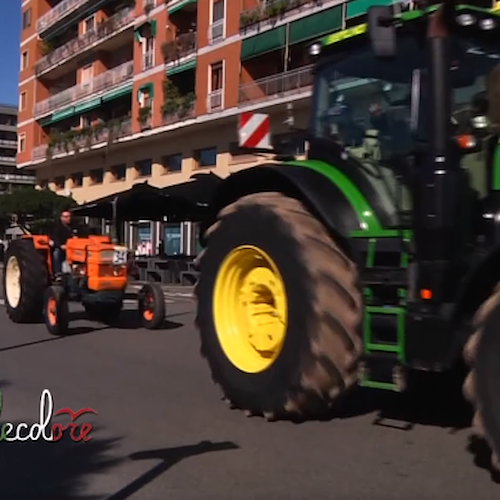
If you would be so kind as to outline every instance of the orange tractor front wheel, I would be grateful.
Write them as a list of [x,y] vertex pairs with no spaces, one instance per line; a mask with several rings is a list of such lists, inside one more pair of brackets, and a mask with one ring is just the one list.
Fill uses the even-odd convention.
[[156,329],[162,326],[164,322],[166,313],[164,293],[160,285],[154,283],[143,286],[139,293],[138,299],[139,312],[142,324],[146,329]]

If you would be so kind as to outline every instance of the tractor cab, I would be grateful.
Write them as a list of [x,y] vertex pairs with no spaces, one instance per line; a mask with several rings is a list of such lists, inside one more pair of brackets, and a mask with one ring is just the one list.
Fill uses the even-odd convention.
[[[470,7],[457,7],[446,23],[450,26],[444,53],[435,50],[428,34],[434,8],[423,11],[411,11],[395,15],[390,7],[373,7],[367,23],[326,37],[311,47],[311,53],[317,55],[317,60],[311,120],[309,157],[337,165],[346,164],[341,158],[349,157],[347,169],[367,185],[366,192],[380,209],[389,226],[410,228],[414,222],[411,215],[415,207],[416,181],[434,154],[433,147],[446,147],[450,170],[464,169],[472,199],[485,200],[491,192],[495,177],[493,168],[500,120],[500,101],[495,93],[488,93],[488,85],[500,85],[500,47],[497,41],[500,34],[500,18],[486,11]],[[436,146],[437,139],[444,143]]]

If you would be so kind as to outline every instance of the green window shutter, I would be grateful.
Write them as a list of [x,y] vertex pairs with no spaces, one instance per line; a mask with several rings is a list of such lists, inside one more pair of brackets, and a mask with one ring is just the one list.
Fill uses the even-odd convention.
[[342,29],[342,6],[337,6],[332,8],[298,20],[290,24],[289,41],[290,45],[297,44],[311,39],[318,38],[324,35]]
[[276,50],[285,46],[286,40],[286,26],[282,26],[277,28],[270,30],[249,38],[244,39],[242,43],[241,54],[241,60],[245,60]]

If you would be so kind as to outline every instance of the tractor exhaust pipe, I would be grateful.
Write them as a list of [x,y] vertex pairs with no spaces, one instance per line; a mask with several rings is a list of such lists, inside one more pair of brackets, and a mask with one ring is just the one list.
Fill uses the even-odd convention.
[[428,156],[420,167],[415,188],[415,243],[418,266],[418,288],[421,298],[428,302],[440,303],[451,302],[456,291],[458,282],[460,261],[462,255],[466,216],[462,219],[460,215],[468,211],[464,189],[465,185],[463,174],[459,169],[460,163],[458,149],[452,139],[452,126],[451,121],[452,99],[450,42],[450,28],[455,19],[455,7],[453,0],[446,2],[434,13],[429,21],[427,36],[427,45],[429,53],[428,82],[430,92],[429,111],[430,148]]

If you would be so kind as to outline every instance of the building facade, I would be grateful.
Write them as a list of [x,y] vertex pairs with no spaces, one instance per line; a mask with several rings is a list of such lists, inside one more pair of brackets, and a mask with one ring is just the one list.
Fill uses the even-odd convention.
[[17,107],[10,105],[0,104],[0,193],[7,193],[19,186],[35,185],[35,177],[32,172],[27,171],[19,172],[16,167],[16,155],[18,147],[17,134]]
[[[270,115],[273,136],[288,133],[289,113],[293,105],[294,127],[307,128],[312,79],[311,66],[306,48],[314,39],[362,21],[370,0],[111,0],[23,0],[22,5],[22,36],[20,54],[18,167],[35,169],[39,185],[73,197],[81,204],[126,189],[139,181],[162,187],[186,180],[195,172],[213,171],[221,176],[264,162],[266,157],[239,153],[237,146],[238,115],[243,111],[261,111]],[[183,252],[192,252],[194,232],[190,226],[169,228],[167,240],[175,240]],[[130,240],[151,238],[157,242],[163,236],[163,230],[146,223],[130,231]],[[376,0],[371,3],[392,3],[392,0]],[[303,154],[303,147],[298,145],[297,154]]]

